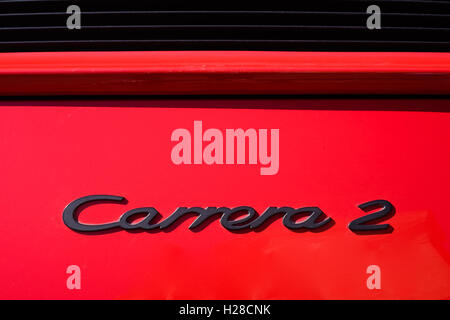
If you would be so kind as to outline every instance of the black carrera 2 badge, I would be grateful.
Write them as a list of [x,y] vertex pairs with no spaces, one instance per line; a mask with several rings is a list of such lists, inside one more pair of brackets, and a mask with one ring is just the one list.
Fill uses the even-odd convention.
[[[122,214],[117,221],[100,224],[85,224],[78,221],[79,212],[87,206],[106,202],[125,203],[126,199],[122,196],[106,195],[91,195],[74,200],[63,210],[63,220],[66,226],[77,232],[112,232],[120,230],[127,230],[146,231],[151,230],[158,231],[176,227],[178,222],[189,216],[198,216],[188,228],[192,230],[200,229],[210,222],[210,218],[219,217],[221,225],[226,229],[233,232],[255,231],[273,222],[275,218],[282,217],[282,222],[285,227],[291,230],[300,230],[320,232],[329,229],[334,223],[333,219],[329,217],[318,207],[304,207],[300,208],[284,207],[268,207],[260,216],[254,208],[247,206],[241,206],[233,208],[223,207],[179,207],[172,214],[162,221],[160,213],[153,207],[143,207],[129,210]],[[380,222],[389,219],[395,212],[394,206],[388,201],[384,200],[374,200],[358,205],[363,212],[376,211],[358,218],[349,223],[348,228],[352,231],[359,234],[371,234],[390,233],[394,229],[388,224],[377,224]],[[134,223],[133,219],[144,216],[139,222]],[[297,219],[301,217],[305,217],[301,221]]]

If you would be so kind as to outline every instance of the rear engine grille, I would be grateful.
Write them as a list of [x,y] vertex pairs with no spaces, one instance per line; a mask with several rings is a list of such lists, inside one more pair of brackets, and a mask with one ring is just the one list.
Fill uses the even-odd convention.
[[[0,51],[59,51],[124,50],[266,50],[289,51],[429,51],[450,52],[450,1],[414,0],[386,0],[372,1],[362,0],[340,1],[274,1],[270,4],[252,5],[244,1],[214,1],[132,0],[116,2],[110,1],[20,0],[0,0]],[[368,30],[365,23],[369,15],[366,11],[367,7],[374,4],[381,8],[381,30]],[[81,8],[81,29],[69,30],[66,26],[66,21],[70,14],[66,13],[67,7],[75,4]]]

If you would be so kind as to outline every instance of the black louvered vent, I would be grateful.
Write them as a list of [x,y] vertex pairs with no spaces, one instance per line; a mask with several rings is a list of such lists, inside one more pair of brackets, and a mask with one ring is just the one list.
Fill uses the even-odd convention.
[[[136,0],[112,1],[0,0],[0,51],[72,51],[95,50],[242,50],[321,51],[450,51],[450,1],[416,0],[384,0],[372,1],[362,0],[344,1],[298,0],[293,1],[273,0],[267,4],[242,1]],[[373,4],[381,8],[381,30],[370,30],[366,28],[367,7]],[[81,30],[70,30],[66,27],[67,7],[75,4],[81,8]]]

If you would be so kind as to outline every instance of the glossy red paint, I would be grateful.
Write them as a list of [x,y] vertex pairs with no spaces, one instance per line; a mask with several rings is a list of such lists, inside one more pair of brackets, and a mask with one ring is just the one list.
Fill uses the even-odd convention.
[[74,52],[0,53],[0,96],[65,95],[184,95],[207,94],[350,94],[450,94],[450,53],[412,53],[328,52],[287,52],[180,51],[176,52]]
[[[0,226],[0,298],[123,299],[228,299],[383,299],[450,298],[450,220],[447,207],[450,176],[450,101],[437,99],[391,100],[372,99],[324,100],[193,100],[91,101],[2,101],[0,108],[0,207],[2,212]],[[260,211],[269,206],[318,206],[337,223],[332,228],[320,233],[296,233],[284,228],[278,219],[264,231],[238,234],[223,229],[216,221],[197,234],[188,230],[189,220],[171,232],[151,233],[129,233],[124,231],[100,235],[79,234],[67,228],[62,222],[62,211],[68,203],[79,197],[93,194],[124,195],[129,201],[127,205],[106,204],[90,207],[82,213],[80,220],[93,223],[116,220],[125,210],[142,206],[155,206],[165,217],[178,206],[228,206],[249,205]],[[207,165],[177,166],[170,161],[171,133],[175,128],[191,128],[193,120],[202,120],[205,128],[280,128],[280,172],[273,176],[261,176],[256,165]],[[396,208],[396,213],[388,222],[395,228],[392,234],[362,236],[353,233],[346,227],[350,221],[364,214],[356,205],[379,198],[389,200]],[[80,265],[82,272],[82,290],[68,290],[66,268],[72,264]],[[373,263],[381,267],[381,290],[368,290],[366,268]]]

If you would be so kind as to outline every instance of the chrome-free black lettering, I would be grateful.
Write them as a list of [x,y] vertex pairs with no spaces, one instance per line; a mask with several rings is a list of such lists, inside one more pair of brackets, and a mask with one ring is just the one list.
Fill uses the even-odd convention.
[[[316,221],[324,214],[320,208],[316,207],[307,207],[288,211],[283,218],[283,223],[287,228],[296,230],[302,228],[310,229],[310,230],[319,228],[330,222],[331,222],[331,218],[327,217],[327,218],[319,222]],[[307,214],[309,218],[299,223],[295,222],[292,218],[299,214]]]
[[110,230],[119,227],[120,223],[119,222],[115,222],[97,225],[83,224],[79,222],[77,217],[78,209],[89,204],[97,203],[102,202],[115,202],[120,203],[125,201],[125,198],[120,196],[102,195],[93,195],[89,196],[86,196],[73,201],[64,209],[63,214],[63,220],[66,226],[75,231],[88,232],[97,231],[101,231]]
[[[101,232],[123,230],[145,231],[152,230],[167,230],[171,225],[174,229],[178,223],[191,215],[198,216],[188,228],[192,230],[200,226],[213,216],[221,216],[220,222],[224,228],[231,231],[256,230],[264,224],[271,221],[278,215],[283,216],[282,221],[285,227],[292,230],[313,230],[318,233],[333,225],[331,218],[326,216],[319,207],[307,207],[295,209],[291,207],[268,207],[260,216],[253,207],[243,206],[234,208],[220,207],[180,207],[164,220],[157,222],[161,214],[153,207],[144,207],[129,210],[122,214],[117,221],[100,224],[87,224],[79,222],[78,215],[85,207],[105,202],[123,203],[127,200],[122,196],[104,195],[92,195],[80,198],[70,203],[63,211],[63,221],[66,226],[77,232]],[[381,225],[367,224],[392,213],[393,207],[387,200],[376,200],[359,205],[361,209],[367,212],[373,208],[382,207],[381,210],[350,222],[349,228],[353,231],[369,231],[385,229],[390,225]],[[245,216],[233,219],[233,215],[245,212]],[[307,217],[298,223],[296,217],[305,215]],[[143,218],[137,222],[132,222],[137,218]],[[325,229],[318,229],[328,224]]]
[[379,208],[381,208],[381,210],[375,212],[364,216],[354,220],[349,224],[349,229],[355,232],[385,231],[386,231],[392,228],[389,224],[369,224],[372,223],[376,223],[382,220],[389,218],[394,212],[394,207],[389,201],[383,200],[374,200],[362,204],[357,207],[366,212]]

